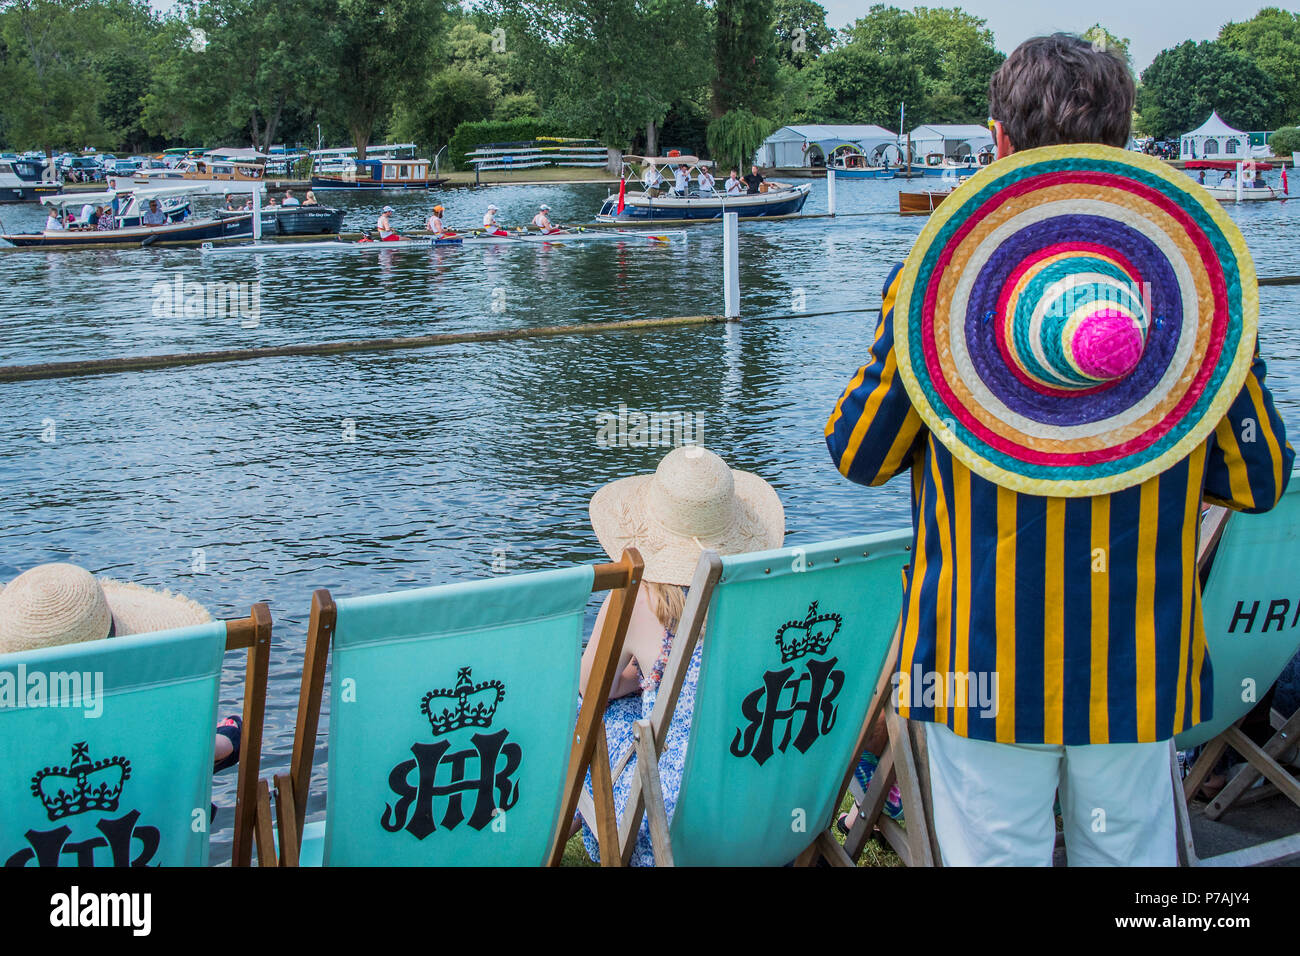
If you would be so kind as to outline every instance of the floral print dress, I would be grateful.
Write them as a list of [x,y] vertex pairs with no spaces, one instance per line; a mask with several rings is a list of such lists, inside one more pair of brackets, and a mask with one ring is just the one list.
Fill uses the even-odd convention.
[[[672,820],[683,775],[690,726],[699,674],[703,643],[701,638],[692,653],[660,758],[659,771],[668,819]],[[641,694],[610,700],[604,715],[606,738],[611,766],[634,744],[633,733],[636,720],[651,718],[664,670],[670,655],[674,636],[672,632],[666,632],[660,654],[648,674],[641,674]],[[617,780],[613,781],[613,795],[618,820],[622,820],[636,773],[635,755]],[[654,866],[654,858],[647,819],[643,815],[637,840],[630,862],[634,866]],[[582,830],[584,844],[591,859],[599,863],[599,847],[596,835],[584,820]],[[591,783],[589,772],[586,785],[590,795]]]

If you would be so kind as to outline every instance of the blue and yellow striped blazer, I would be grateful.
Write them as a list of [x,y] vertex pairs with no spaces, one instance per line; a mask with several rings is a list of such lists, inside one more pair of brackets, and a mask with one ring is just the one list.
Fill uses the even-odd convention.
[[1212,673],[1204,636],[1196,555],[1202,500],[1242,511],[1265,512],[1278,502],[1290,475],[1294,455],[1265,383],[1265,364],[1257,355],[1240,394],[1209,440],[1168,471],[1124,491],[1084,499],[1038,497],[1007,490],[971,472],[934,439],[913,409],[897,371],[891,318],[901,265],[886,280],[882,310],[868,358],[833,409],[824,434],[841,474],[860,484],[879,485],[905,470],[911,470],[915,556],[904,599],[897,704],[901,716],[943,723],[959,735],[998,742],[1071,745],[1162,741],[1212,716]]

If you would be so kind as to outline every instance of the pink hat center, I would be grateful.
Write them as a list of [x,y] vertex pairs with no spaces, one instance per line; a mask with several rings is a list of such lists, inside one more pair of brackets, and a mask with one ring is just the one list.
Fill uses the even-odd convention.
[[1107,381],[1121,378],[1131,373],[1140,361],[1145,343],[1143,331],[1132,316],[1112,309],[1102,309],[1085,317],[1075,329],[1071,349],[1078,368],[1085,374],[1095,379]]

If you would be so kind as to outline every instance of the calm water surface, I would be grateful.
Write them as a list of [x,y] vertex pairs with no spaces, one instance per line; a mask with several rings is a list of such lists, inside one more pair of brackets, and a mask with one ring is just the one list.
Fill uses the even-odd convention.
[[[597,440],[599,415],[620,409],[695,414],[708,447],[772,482],[786,506],[788,544],[903,525],[909,520],[906,483],[868,491],[841,480],[825,453],[822,426],[841,390],[863,360],[875,316],[845,310],[877,307],[884,275],[907,252],[925,220],[873,215],[741,227],[742,308],[746,317],[807,312],[797,318],[737,325],[208,366],[0,385],[0,580],[45,561],[72,561],[99,573],[182,591],[220,617],[243,616],[254,601],[268,601],[276,622],[263,767],[266,776],[288,768],[311,591],[324,586],[343,596],[485,576],[502,557],[511,572],[603,559],[585,511],[591,494],[607,480],[653,469],[666,448],[604,448]],[[0,364],[8,364],[722,312],[721,228],[692,227],[687,242],[505,247],[205,258],[192,249],[0,254]],[[608,187],[547,185],[370,197],[321,193],[349,210],[346,230],[370,226],[384,202],[397,206],[399,227],[416,228],[435,200],[445,204],[449,224],[471,227],[493,201],[507,224],[524,223],[544,201],[558,223],[590,220]],[[1261,343],[1281,413],[1292,430],[1300,426],[1300,288],[1263,288]],[[1299,274],[1295,250],[1300,207],[1288,201],[1227,207],[1246,235],[1261,275]],[[257,282],[259,313],[254,329],[237,317],[159,316],[160,291],[178,280]],[[840,212],[892,212],[902,183],[840,182]],[[234,775],[218,777],[214,861],[228,853]],[[44,216],[29,205],[0,207],[0,221],[10,230],[37,229]],[[243,669],[232,657],[224,683],[222,714],[235,711]],[[327,738],[318,747],[310,811],[322,812]],[[825,182],[817,182],[805,212],[825,211]]]

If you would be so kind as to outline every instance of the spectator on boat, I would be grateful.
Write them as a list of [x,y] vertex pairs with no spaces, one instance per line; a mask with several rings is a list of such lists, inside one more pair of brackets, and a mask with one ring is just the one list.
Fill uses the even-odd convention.
[[714,194],[715,190],[715,180],[709,169],[705,166],[701,165],[698,171],[698,185],[700,196],[710,196]]
[[750,174],[743,178],[746,185],[748,194],[759,194],[761,185],[765,182],[765,178],[759,173],[759,169],[757,165],[752,165]]
[[1220,188],[1235,188],[1235,178],[1232,171],[1225,171],[1219,183]]
[[116,220],[112,208],[108,206],[103,206],[100,210],[96,227],[98,231],[107,231],[115,229],[117,226]]
[[549,213],[550,207],[543,203],[539,208],[539,212],[532,218],[532,225],[544,233],[550,234],[562,232],[563,230],[555,226],[549,218]]
[[250,192],[246,197],[243,206],[241,207],[241,211],[251,211],[253,208],[253,202],[252,193]]
[[284,197],[281,201],[281,205],[286,207],[291,206],[297,206],[301,205],[298,199],[294,196],[291,188],[286,188]]
[[167,215],[160,209],[157,199],[149,199],[148,207],[142,218],[142,225],[150,226],[155,225],[164,225],[167,221]]
[[391,206],[385,205],[382,210],[380,215],[377,220],[376,227],[380,241],[396,241],[402,238],[392,227],[390,217],[395,211]]
[[444,207],[440,204],[434,206],[432,211],[425,224],[427,230],[433,234],[435,238],[444,235],[446,231],[442,218]]
[[656,195],[664,186],[664,179],[659,169],[653,160],[648,161],[643,174],[643,184],[646,192],[651,194],[652,190]]
[[[212,620],[206,608],[183,596],[104,577],[98,579],[85,569],[65,562],[39,565],[18,575],[0,590],[0,655],[199,625]],[[241,719],[232,716],[225,719],[216,729],[214,774],[238,763]]]
[[739,195],[743,193],[746,185],[740,180],[738,170],[734,167],[730,173],[725,185],[725,190],[728,195]]
[[685,197],[688,193],[690,181],[689,172],[685,164],[679,164],[675,173],[675,191],[678,196]]
[[[1170,792],[1170,738],[1207,717],[1214,690],[1201,614],[1195,547],[1203,501],[1253,513],[1271,510],[1285,491],[1295,457],[1269,391],[1253,325],[1231,370],[1192,359],[1181,373],[1234,381],[1198,396],[1212,414],[1193,412],[1162,379],[1161,359],[1139,364],[1177,336],[1212,335],[1209,314],[1239,308],[1227,300],[1256,290],[1201,291],[1203,304],[1192,326],[1165,330],[1152,349],[1108,309],[1092,313],[1093,331],[1057,347],[1051,360],[1027,319],[1014,329],[1016,346],[1000,352],[1001,338],[961,329],[966,314],[942,295],[914,313],[911,289],[968,287],[972,304],[982,291],[961,239],[922,236],[905,265],[890,271],[876,328],[862,331],[866,360],[833,408],[824,433],[836,467],[849,481],[875,486],[906,473],[913,493],[913,560],[902,604],[896,709],[924,726],[936,840],[945,865],[1051,865],[1055,840],[1053,801],[1059,791],[1067,856],[1072,865],[1175,865],[1175,805]],[[1124,149],[1130,130],[1136,87],[1125,58],[1072,35],[1058,34],[1023,42],[993,74],[989,100],[999,158],[1043,146],[1098,143]],[[1001,263],[994,287],[1050,242],[1075,242],[1081,228],[1069,215],[1037,215],[1032,192],[997,207],[1004,223],[1032,217],[1037,238],[976,239],[984,261]],[[1116,420],[1159,406],[1168,409],[1164,427],[1193,435],[1187,444],[1166,446],[1165,470],[1143,469],[1121,435],[1104,438],[1099,413]],[[1097,371],[1087,392],[1036,383],[1081,358]],[[1115,234],[1151,227],[1154,215],[1134,204],[1110,223]],[[982,706],[953,686],[978,674],[995,687]],[[966,206],[952,211],[949,230],[993,229]],[[1025,288],[1014,310],[1027,316],[1049,293]],[[1091,267],[1065,252],[1052,267],[1073,277]],[[1010,353],[1034,354],[1034,383]],[[1170,299],[1199,294],[1171,275]],[[1113,403],[1100,413],[1089,398],[1100,387]],[[1113,201],[1126,206],[1133,195],[1120,183]],[[1039,180],[1051,179],[1054,161],[1044,158]],[[1086,440],[1073,433],[1080,421],[1090,422]],[[913,345],[896,351],[896,331]],[[917,335],[912,320],[935,331]]]
[[235,204],[233,194],[227,192],[224,197],[225,199],[225,210],[230,211],[235,211],[239,208]]
[[[728,555],[781,547],[785,531],[784,508],[775,490],[756,474],[730,469],[719,456],[696,445],[675,448],[658,465],[654,474],[627,477],[605,485],[592,497],[589,508],[593,530],[602,548],[617,561],[626,547],[638,548],[646,564],[604,717],[605,733],[611,761],[619,759],[633,741],[634,722],[651,715],[700,553],[704,548]],[[665,805],[671,820],[680,787],[703,646],[697,642],[689,663],[659,765]],[[647,822],[643,820],[631,861],[632,865],[655,865]],[[635,760],[613,784],[616,812],[621,819],[635,774]],[[581,663],[580,691],[585,689],[594,662],[597,641],[589,641]],[[599,860],[599,847],[594,834],[583,824],[583,840],[593,860]],[[593,634],[599,634],[610,603],[608,597],[596,618]]]
[[1206,173],[1204,169],[1199,171],[1198,180],[1199,184],[1204,185],[1206,184]]
[[44,231],[65,231],[65,226],[56,207],[51,207],[44,227]]
[[310,206],[319,205],[319,203],[315,196],[313,191],[309,189],[306,194],[302,204],[306,206]]
[[92,226],[96,223],[95,214],[95,207],[88,203],[81,208],[79,216],[79,222],[84,226]]

